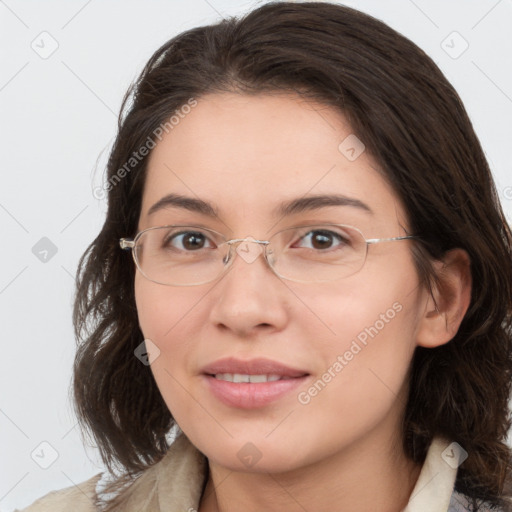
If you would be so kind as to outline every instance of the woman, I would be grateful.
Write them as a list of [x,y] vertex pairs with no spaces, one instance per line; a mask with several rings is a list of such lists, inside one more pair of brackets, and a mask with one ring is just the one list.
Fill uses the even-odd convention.
[[111,474],[97,475],[78,487],[49,494],[25,511],[48,510],[168,511],[339,510],[400,512],[509,509],[510,449],[506,443],[511,375],[512,234],[505,220],[482,149],[459,98],[432,60],[411,42],[371,16],[335,4],[274,2],[261,6],[244,17],[190,30],[172,39],[153,55],[124,101],[119,131],[108,163],[108,212],[103,228],[81,259],[74,316],[76,334],[82,341],[76,357],[74,380],[75,403],[83,427],[91,433]]

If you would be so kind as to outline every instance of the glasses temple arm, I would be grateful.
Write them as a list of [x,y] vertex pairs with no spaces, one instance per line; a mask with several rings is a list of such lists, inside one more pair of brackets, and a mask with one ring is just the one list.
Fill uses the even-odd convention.
[[404,236],[389,238],[372,239],[368,239],[367,238],[366,243],[371,244],[382,242],[399,240],[410,239],[414,239],[418,237],[414,235],[406,235],[408,236]]

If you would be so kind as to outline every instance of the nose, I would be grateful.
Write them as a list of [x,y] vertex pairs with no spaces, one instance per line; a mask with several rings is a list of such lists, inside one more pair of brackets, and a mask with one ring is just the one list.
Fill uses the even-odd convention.
[[281,278],[274,274],[264,258],[264,245],[254,242],[254,238],[248,237],[248,239],[235,244],[232,248],[234,261],[209,295],[213,295],[213,306],[210,313],[210,321],[219,328],[231,331],[239,337],[247,337],[261,330],[271,331],[283,329],[288,320],[288,304],[287,287],[281,282]]

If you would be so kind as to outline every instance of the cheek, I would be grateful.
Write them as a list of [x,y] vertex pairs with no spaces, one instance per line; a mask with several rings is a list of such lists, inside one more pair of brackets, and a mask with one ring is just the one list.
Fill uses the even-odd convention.
[[[289,284],[295,295],[299,297],[306,308],[297,308],[296,321],[310,344],[312,340],[316,349],[334,350],[343,353],[353,347],[355,342],[367,353],[366,347],[408,343],[413,339],[418,317],[418,280],[414,269],[408,260],[397,262],[396,266],[386,269],[368,266],[368,270],[332,284],[322,286],[321,292],[308,288],[299,288]],[[353,351],[357,352],[357,345]]]
[[298,400],[300,407],[294,414],[297,422],[302,425],[300,438],[305,442],[318,443],[315,439],[320,425],[336,430],[340,436],[338,440],[323,440],[319,449],[327,455],[332,449],[332,443],[354,441],[375,428],[390,425],[398,410],[405,404],[406,396],[407,375],[415,345],[414,341],[415,319],[413,312],[414,306],[405,301],[409,288],[399,286],[395,280],[394,286],[376,290],[374,286],[360,287],[342,295],[314,303],[318,310],[329,314],[323,319],[335,333],[315,338],[312,328],[302,334],[315,341],[310,351],[310,361],[316,361],[314,379],[299,391]]
[[[194,361],[194,335],[198,337],[198,326],[204,325],[205,319],[200,306],[200,299],[208,291],[192,288],[163,286],[151,282],[137,274],[135,281],[135,298],[140,328],[146,340],[148,339],[156,345],[157,349],[152,349],[159,355],[153,359],[150,367],[156,382],[168,407],[171,411],[178,410],[191,400],[183,385],[187,382],[190,361]],[[150,350],[150,345],[146,342],[146,349]]]
[[[380,400],[379,404],[386,408],[396,398],[404,384],[416,344],[415,340],[420,302],[416,274],[413,267],[404,260],[403,264],[374,276],[369,272],[331,288],[327,289],[317,298],[310,297],[309,302],[319,318],[304,318],[301,329],[303,336],[313,342],[310,351],[312,360],[316,360],[319,380],[316,389],[305,389],[304,401],[317,396],[327,409],[329,402],[344,413],[366,407],[375,407],[375,400]],[[323,394],[324,386],[332,391]],[[308,304],[308,298],[304,297],[304,302]],[[328,329],[322,326],[320,320]]]
[[195,307],[198,300],[198,292],[192,288],[164,286],[149,281],[137,273],[135,280],[135,298],[139,323],[145,338],[152,339],[163,351],[170,340],[176,338],[176,332],[185,327],[189,328],[194,325],[198,325],[199,320],[198,315],[200,308]]
[[[151,282],[142,277],[135,280],[135,296],[139,325],[145,339],[148,352],[154,351],[150,368],[169,408],[169,397],[177,396],[175,388],[178,382],[182,382],[186,367],[184,362],[189,360],[189,353],[193,347],[190,334],[183,330],[193,330],[199,323],[197,316],[198,308],[194,308],[194,302],[190,296],[190,290],[182,290],[178,288],[159,285]],[[151,343],[146,342],[151,339]]]

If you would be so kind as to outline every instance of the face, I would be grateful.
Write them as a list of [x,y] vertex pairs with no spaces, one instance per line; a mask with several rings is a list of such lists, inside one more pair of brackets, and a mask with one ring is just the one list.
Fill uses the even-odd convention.
[[[150,366],[165,402],[181,429],[211,461],[226,468],[256,471],[285,471],[315,463],[371,438],[389,439],[398,436],[408,380],[407,373],[416,343],[418,319],[425,306],[425,292],[420,289],[411,254],[411,240],[370,244],[365,265],[355,274],[333,282],[303,283],[285,280],[272,273],[261,255],[250,263],[237,255],[230,270],[216,281],[196,286],[169,286],[157,284],[136,273],[135,292],[141,332],[161,351]],[[406,215],[392,188],[377,171],[377,165],[364,150],[355,160],[362,146],[355,146],[355,153],[342,142],[353,133],[343,116],[334,109],[294,95],[246,96],[226,93],[205,96],[157,145],[150,156],[138,229],[176,224],[207,227],[225,235],[227,239],[251,237],[262,241],[281,229],[306,224],[336,223],[356,226],[367,239],[403,236],[407,227]],[[352,205],[332,205],[278,216],[273,212],[281,203],[304,197],[327,194],[344,196],[363,202],[369,209]],[[149,208],[170,192],[209,202],[216,209],[216,216],[169,205],[148,215]],[[210,373],[279,374],[280,381],[261,383],[233,383],[214,377]],[[235,366],[207,368],[228,357]]]

